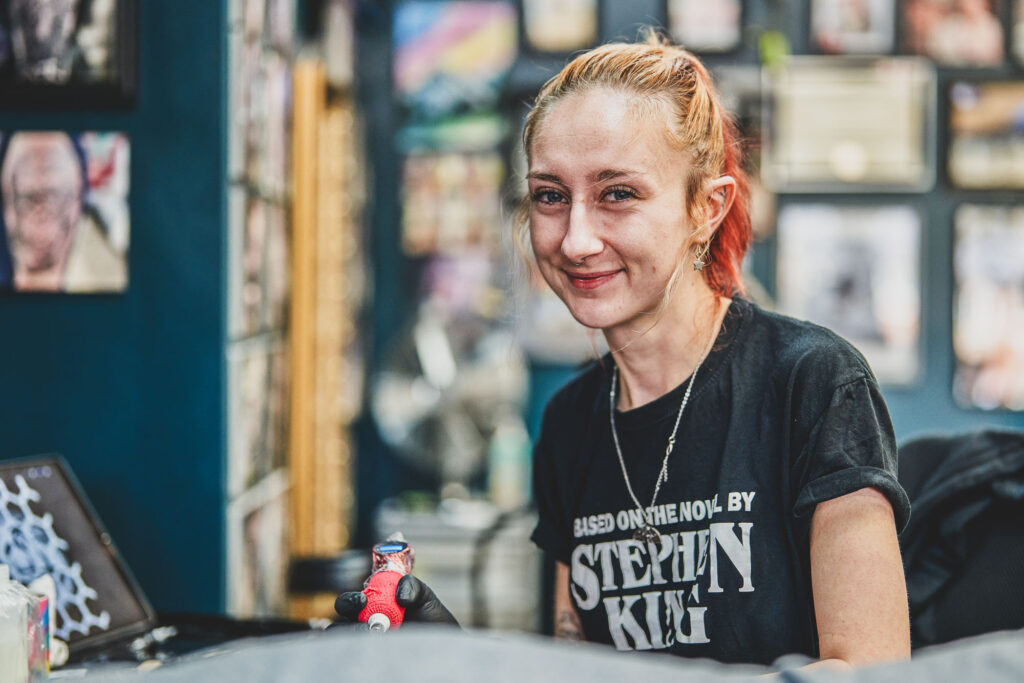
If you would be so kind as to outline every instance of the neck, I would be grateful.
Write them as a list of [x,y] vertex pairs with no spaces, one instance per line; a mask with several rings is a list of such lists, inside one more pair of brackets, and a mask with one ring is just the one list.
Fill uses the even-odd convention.
[[690,376],[708,353],[717,335],[730,300],[716,295],[701,278],[694,278],[695,283],[676,293],[650,328],[643,330],[607,330],[605,335],[620,373],[618,407],[626,410],[646,404],[674,389]]

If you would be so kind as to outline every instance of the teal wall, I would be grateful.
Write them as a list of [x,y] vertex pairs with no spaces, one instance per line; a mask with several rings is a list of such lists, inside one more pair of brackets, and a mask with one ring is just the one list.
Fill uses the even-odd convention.
[[226,13],[222,2],[139,1],[139,80],[136,106],[122,111],[0,112],[0,129],[105,129],[126,131],[131,140],[131,230],[129,290],[124,295],[0,296],[0,398],[0,460],[53,451],[65,455],[143,589],[158,610],[219,611],[223,608],[223,366],[225,257],[224,126]]

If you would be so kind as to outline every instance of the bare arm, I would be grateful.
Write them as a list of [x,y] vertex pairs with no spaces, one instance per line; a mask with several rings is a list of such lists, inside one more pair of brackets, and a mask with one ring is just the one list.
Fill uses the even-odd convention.
[[856,665],[910,657],[909,615],[905,581],[892,508],[885,496],[873,488],[865,488],[819,504],[813,514],[810,532],[810,557],[813,595],[821,659],[840,665]]
[[582,626],[570,596],[569,587],[569,567],[560,561],[556,561],[556,566],[554,588],[554,636],[561,639],[577,641],[584,641]]

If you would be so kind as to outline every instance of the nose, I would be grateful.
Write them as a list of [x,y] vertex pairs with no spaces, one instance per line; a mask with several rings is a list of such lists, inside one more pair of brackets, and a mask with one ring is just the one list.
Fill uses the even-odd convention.
[[585,202],[574,202],[570,208],[567,229],[561,244],[561,252],[570,262],[578,263],[582,262],[587,258],[601,252],[604,246],[591,209]]

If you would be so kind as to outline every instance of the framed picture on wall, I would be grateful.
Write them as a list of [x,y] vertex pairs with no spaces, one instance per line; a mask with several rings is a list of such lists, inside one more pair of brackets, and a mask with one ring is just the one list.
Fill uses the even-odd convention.
[[810,19],[813,41],[818,50],[827,54],[887,54],[893,51],[895,40],[895,27],[896,13],[895,0],[812,0],[810,7]]
[[599,0],[521,0],[521,29],[524,47],[531,52],[563,55],[595,45],[598,41],[599,23]]
[[120,292],[126,289],[128,282],[127,258],[130,222],[128,207],[130,149],[127,136],[118,132],[0,131],[0,290],[20,292],[64,292],[75,293]]
[[1003,13],[1003,0],[976,0],[952,2],[948,0],[906,0],[901,3],[903,11],[903,47],[906,52],[928,57],[945,66],[990,67],[1001,65],[1004,59],[1004,33],[1001,17]]
[[947,164],[950,181],[957,187],[968,189],[1024,189],[1024,92],[1024,81],[956,82],[950,89],[950,126]]
[[881,383],[891,385],[913,384],[919,374],[921,217],[912,207],[905,205],[841,205],[815,204],[789,204],[781,209],[778,222],[777,293],[779,310],[795,317],[809,320],[829,328],[848,340],[863,353]]
[[1024,206],[1001,206],[968,204],[960,207],[955,214],[953,342],[957,365],[954,381],[954,396],[961,405],[974,408],[1024,410],[1024,314]]
[[402,189],[402,248],[407,255],[420,256],[438,253],[453,253],[480,250],[490,253],[498,253],[502,226],[501,211],[501,195],[504,167],[501,155],[495,151],[476,153],[448,152],[436,154],[415,154],[407,156],[404,161]]
[[0,0],[0,108],[48,107],[122,107],[132,105],[135,93],[137,50],[137,0]]
[[[0,563],[9,566],[11,579],[27,584],[46,573],[56,581],[56,597],[51,602],[53,635],[67,642],[74,651],[84,651],[98,645],[149,631],[157,622],[156,616],[76,477],[62,456],[46,455],[20,460],[8,460],[0,463],[0,496],[3,500],[4,515],[0,519]],[[130,490],[118,493],[127,501]]]
[[768,72],[766,112],[767,120],[762,158],[762,178],[768,188],[781,192],[891,192],[928,190],[934,182],[935,152],[935,106],[936,79],[934,67],[926,59],[913,57],[872,58],[871,57],[791,57],[782,68]]
[[491,111],[496,105],[505,79],[515,60],[518,49],[518,14],[514,4],[500,0],[455,0],[448,2],[429,0],[401,0],[394,5],[392,20],[393,57],[392,61],[394,92],[399,102],[418,120],[436,120],[477,111]]
[[743,9],[741,0],[668,0],[666,9],[668,30],[673,40],[691,52],[700,53],[720,53],[729,52],[739,48],[742,39]]

